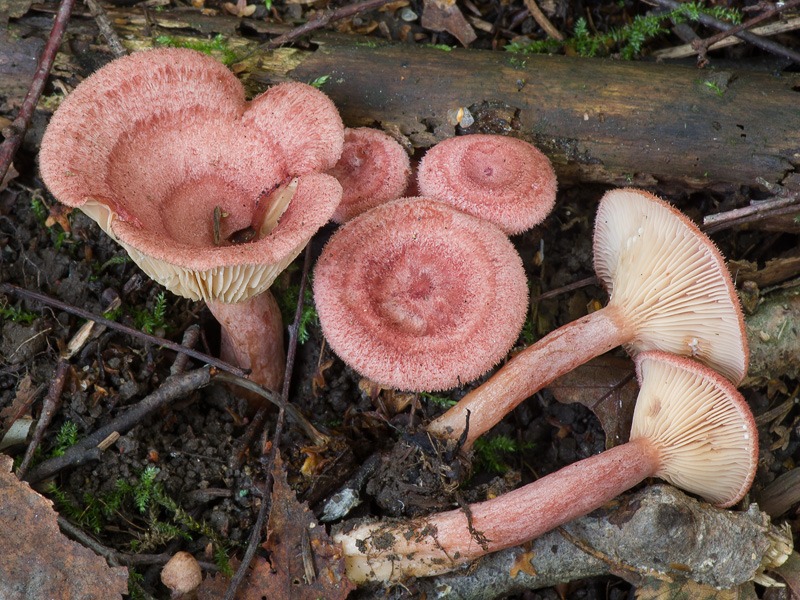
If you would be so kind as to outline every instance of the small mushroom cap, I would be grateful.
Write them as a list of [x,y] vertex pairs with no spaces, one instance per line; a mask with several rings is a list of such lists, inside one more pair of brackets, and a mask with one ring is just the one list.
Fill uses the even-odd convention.
[[520,257],[500,228],[439,202],[423,198],[403,198],[371,209],[342,226],[327,243],[315,267],[314,294],[323,332],[335,353],[360,373],[382,385],[404,390],[429,391],[448,389],[478,377],[503,358],[519,335],[528,307],[526,278]]
[[202,582],[202,571],[197,561],[190,553],[183,551],[179,551],[166,563],[161,572],[161,581],[172,593],[173,597],[178,597],[191,592],[197,588]]
[[[81,209],[123,246],[146,273],[173,292],[194,299],[240,302],[267,289],[276,275],[296,256],[314,232],[330,218],[341,196],[341,188],[334,178],[317,172],[333,167],[341,152],[344,128],[335,107],[325,95],[309,85],[294,83],[278,85],[248,104],[241,83],[225,66],[209,56],[189,49],[161,49],[141,52],[113,61],[82,82],[65,100],[53,116],[41,144],[40,168],[44,181],[60,202]],[[219,230],[223,242],[232,233],[247,227],[259,228],[259,235],[249,243],[214,243],[215,208],[221,216]],[[263,202],[278,205],[271,230],[262,228]]]
[[329,171],[343,186],[342,200],[331,219],[340,224],[373,207],[385,202],[400,198],[406,192],[411,172],[409,156],[398,142],[382,131],[365,127],[345,130],[344,146],[341,157],[333,169]]
[[463,211],[496,224],[508,234],[520,233],[540,223],[551,211],[556,200],[557,182],[552,165],[546,156],[531,144],[519,139],[497,135],[474,134],[450,138],[431,147],[420,162],[417,178],[420,195],[448,203]]
[[715,246],[686,216],[662,200],[645,191],[620,188],[606,193],[599,205],[595,224],[594,243],[594,262],[596,273],[605,286],[610,297],[609,305],[620,307],[634,333],[633,340],[624,345],[629,354],[654,349],[694,358],[716,370],[738,385],[746,374],[749,356],[743,317],[732,281],[724,260]]
[[720,507],[732,506],[742,498],[752,484],[758,460],[758,444],[756,424],[748,405],[730,382],[714,371],[690,359],[658,351],[640,353],[635,359],[638,379],[641,387],[634,413],[630,440],[647,438],[659,452],[661,467],[654,475],[699,496]]

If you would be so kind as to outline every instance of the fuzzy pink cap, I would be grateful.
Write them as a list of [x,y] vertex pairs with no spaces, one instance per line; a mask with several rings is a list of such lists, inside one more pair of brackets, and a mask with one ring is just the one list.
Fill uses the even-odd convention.
[[330,239],[317,263],[314,280],[314,295],[323,332],[334,351],[361,374],[381,384],[403,390],[430,391],[449,389],[478,377],[503,358],[519,335],[528,307],[526,276],[519,256],[507,237],[494,225],[461,212],[445,204],[424,198],[405,198],[380,205],[348,222]]
[[[294,83],[278,85],[248,104],[241,83],[223,64],[201,53],[186,49],[161,49],[136,53],[112,62],[81,83],[56,111],[41,143],[40,170],[49,189],[63,203],[83,210],[126,249],[145,272],[172,291],[190,298],[232,302],[244,300],[267,289],[276,275],[298,254],[313,233],[329,219],[341,198],[341,188],[334,178],[317,172],[331,168],[341,155],[344,128],[335,106],[324,94],[309,85]],[[213,238],[214,211],[219,206],[221,240],[246,227],[258,228],[260,233],[252,242],[215,245]],[[264,204],[283,203],[270,228],[261,229]]]
[[365,128],[345,129],[345,140],[342,155],[335,167],[328,172],[342,184],[343,190],[342,201],[332,217],[333,221],[340,224],[373,207],[385,202],[399,198],[406,192],[411,171],[409,157],[401,145],[381,130]]
[[557,181],[551,164],[545,155],[532,145],[520,139],[497,135],[476,134],[450,138],[429,149],[420,164],[417,177],[420,195],[437,199],[452,205],[463,211],[498,225],[508,234],[520,233],[540,223],[552,210],[556,199]]

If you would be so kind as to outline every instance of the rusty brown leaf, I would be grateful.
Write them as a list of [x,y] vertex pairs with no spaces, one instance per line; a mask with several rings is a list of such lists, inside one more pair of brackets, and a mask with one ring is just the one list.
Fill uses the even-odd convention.
[[19,382],[17,388],[15,396],[11,404],[0,411],[0,439],[2,439],[16,420],[26,414],[30,414],[30,409],[32,404],[42,387],[34,387],[30,375],[26,374]]
[[[257,556],[251,564],[246,580],[237,591],[236,600],[260,600],[265,597],[271,600],[315,600],[321,598],[328,600],[344,600],[356,586],[344,575],[344,556],[340,545],[331,540],[324,527],[319,524],[306,503],[300,503],[287,482],[285,467],[279,457],[275,464],[273,476],[272,504],[268,526],[268,537],[263,547],[269,554],[268,560]],[[205,579],[199,591],[199,600],[217,600],[227,588],[227,580],[223,576]]]
[[85,547],[63,536],[57,524],[57,516],[50,501],[31,489],[27,483],[19,481],[11,472],[12,461],[10,457],[0,455],[0,557],[0,598],[7,600],[40,600],[46,598],[56,598],[60,600],[106,600],[121,599],[123,593],[127,593],[127,569],[122,567],[112,568],[101,558]]
[[626,441],[638,392],[633,365],[630,360],[608,356],[602,356],[592,360],[553,382],[549,388],[558,401],[564,403],[578,402],[590,409],[598,418],[606,434],[606,446],[610,448]]

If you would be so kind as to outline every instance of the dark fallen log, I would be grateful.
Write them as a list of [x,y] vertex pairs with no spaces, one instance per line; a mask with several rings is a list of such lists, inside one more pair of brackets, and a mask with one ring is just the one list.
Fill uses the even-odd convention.
[[[286,78],[308,82],[327,75],[322,89],[337,103],[347,126],[378,125],[402,138],[418,150],[461,132],[493,132],[510,134],[533,142],[551,156],[562,183],[593,182],[626,185],[676,184],[684,188],[752,186],[759,175],[771,183],[800,186],[800,75],[728,70],[707,70],[663,64],[549,56],[523,56],[500,52],[454,49],[450,51],[409,44],[391,44],[360,37],[320,33],[312,37],[316,50],[257,51],[245,58],[268,33],[278,33],[274,26],[262,22],[220,17],[205,17],[195,10],[158,12],[120,9],[109,14],[114,27],[129,49],[140,49],[165,43],[159,36],[171,35],[170,44],[199,43],[221,33],[225,42],[217,48],[241,57],[233,68],[254,94]],[[84,35],[94,26],[91,20],[77,18],[73,28],[74,36]],[[468,109],[473,123],[463,117],[456,125],[459,109]]]

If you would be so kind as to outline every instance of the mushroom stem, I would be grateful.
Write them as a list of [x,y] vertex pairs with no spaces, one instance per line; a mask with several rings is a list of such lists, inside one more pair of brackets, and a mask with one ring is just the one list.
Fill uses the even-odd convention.
[[601,309],[554,331],[519,353],[486,382],[462,398],[458,403],[428,425],[428,430],[439,435],[458,438],[466,427],[466,415],[469,410],[469,430],[463,447],[469,448],[475,440],[489,430],[521,402],[563,374],[629,340],[633,333],[630,327],[626,327],[620,310],[612,303]]
[[222,329],[220,357],[242,368],[251,370],[250,379],[274,391],[281,389],[285,370],[285,358],[283,338],[283,322],[279,307],[272,293],[268,290],[246,301],[235,303],[212,301],[207,302],[209,309],[221,325]]
[[[444,573],[486,554],[524,543],[572,519],[592,511],[656,472],[660,464],[658,450],[646,439],[640,439],[611,449],[566,467],[527,485],[487,501],[470,506],[472,525],[471,530],[464,510],[453,510],[415,521],[391,524],[379,523],[364,524],[346,534],[337,534],[333,539],[343,544],[347,576],[356,583],[372,580],[394,580],[410,576],[423,577]],[[392,538],[387,550],[375,550],[370,541],[379,539],[381,544]],[[375,551],[364,553],[358,549],[366,547]]]

